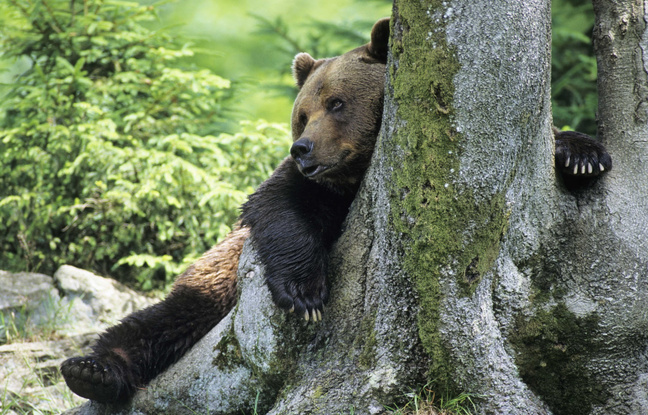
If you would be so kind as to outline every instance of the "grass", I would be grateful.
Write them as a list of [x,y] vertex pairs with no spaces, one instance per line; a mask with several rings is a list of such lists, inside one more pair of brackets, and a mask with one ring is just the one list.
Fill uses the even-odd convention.
[[38,308],[45,317],[37,321],[35,317],[36,311],[33,309],[28,309],[26,304],[17,309],[9,313],[0,313],[0,344],[8,344],[20,342],[50,340],[57,337],[56,332],[70,321],[71,308],[73,304],[73,300],[64,305],[59,299],[48,294],[41,303],[43,306]]
[[20,395],[10,392],[5,384],[0,391],[0,415],[10,414],[31,415],[52,415],[61,413],[80,404],[79,398],[75,398],[72,392],[64,386],[60,373],[56,370],[43,370],[33,366],[35,362],[23,355],[23,362],[29,369],[29,374],[22,378],[22,386]]
[[409,400],[403,407],[385,407],[390,415],[470,415],[477,412],[476,406],[472,399],[478,396],[477,395],[462,393],[455,397],[451,398],[444,396],[437,396],[437,393],[427,384],[417,393],[414,392],[407,395]]

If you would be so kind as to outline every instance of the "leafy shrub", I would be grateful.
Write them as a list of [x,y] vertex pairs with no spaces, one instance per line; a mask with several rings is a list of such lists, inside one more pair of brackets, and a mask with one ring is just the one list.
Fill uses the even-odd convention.
[[0,269],[52,272],[61,264],[68,263],[131,282],[136,279],[142,289],[164,283],[228,232],[238,214],[237,209],[247,193],[266,178],[287,151],[289,141],[286,126],[261,122],[245,124],[238,135],[220,134],[230,82],[208,71],[187,67],[185,58],[194,54],[187,45],[180,45],[163,32],[151,32],[141,24],[155,17],[155,7],[120,1],[98,1],[40,0],[27,3],[15,1],[0,6],[0,42],[6,58],[25,59],[29,67],[8,89],[0,107]]

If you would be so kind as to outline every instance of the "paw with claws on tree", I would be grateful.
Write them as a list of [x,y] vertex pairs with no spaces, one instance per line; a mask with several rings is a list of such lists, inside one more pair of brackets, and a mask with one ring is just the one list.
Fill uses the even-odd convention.
[[555,143],[555,155],[556,167],[564,174],[577,177],[593,177],[612,169],[612,161],[610,156],[604,146],[589,136],[580,132],[570,131],[560,131],[554,127]]
[[329,299],[329,293],[325,277],[321,277],[303,281],[293,279],[269,278],[267,281],[275,303],[280,307],[303,318],[307,321],[311,321],[315,322],[322,321],[322,314],[324,310],[324,306]]

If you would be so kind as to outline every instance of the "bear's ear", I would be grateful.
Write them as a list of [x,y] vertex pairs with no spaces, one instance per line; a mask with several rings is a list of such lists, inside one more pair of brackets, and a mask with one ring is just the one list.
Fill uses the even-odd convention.
[[300,53],[295,56],[292,67],[293,76],[297,86],[301,89],[314,66],[316,62],[308,53]]
[[367,49],[370,56],[386,64],[387,58],[388,46],[390,31],[390,18],[384,18],[377,21],[372,28],[371,37],[371,42],[368,44]]

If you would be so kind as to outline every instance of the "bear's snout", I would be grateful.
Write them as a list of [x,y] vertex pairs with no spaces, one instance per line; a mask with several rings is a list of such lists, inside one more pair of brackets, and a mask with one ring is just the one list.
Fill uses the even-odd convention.
[[308,158],[313,148],[313,143],[310,139],[306,138],[301,138],[292,144],[290,152],[291,156],[297,161],[303,158]]
[[312,152],[314,144],[309,138],[301,138],[293,143],[290,152],[297,165],[300,172],[306,177],[311,177],[319,173],[324,170],[316,162],[313,158]]

